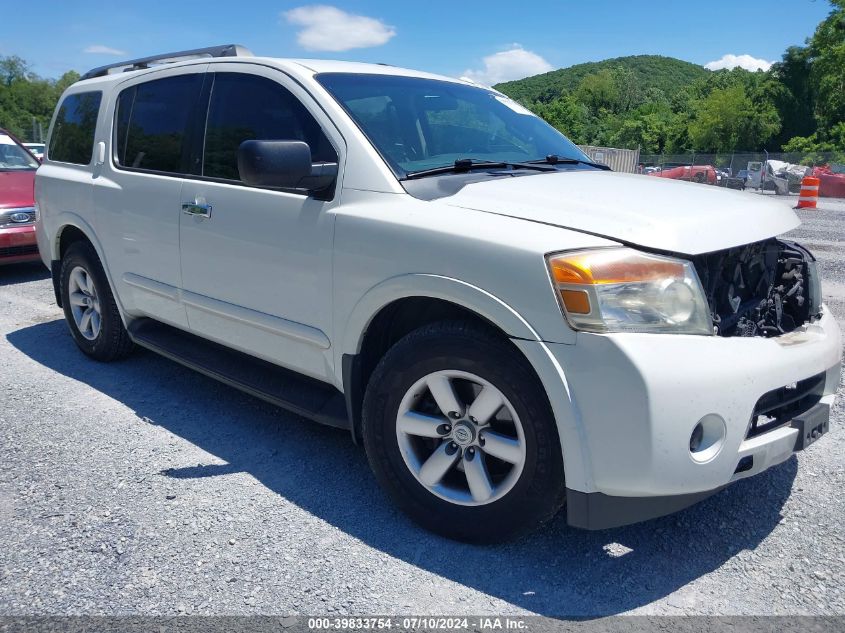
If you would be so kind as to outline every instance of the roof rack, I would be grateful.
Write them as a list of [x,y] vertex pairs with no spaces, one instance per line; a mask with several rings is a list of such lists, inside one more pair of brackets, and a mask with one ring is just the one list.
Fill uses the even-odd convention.
[[190,59],[209,57],[215,58],[220,57],[249,57],[253,55],[250,50],[240,45],[229,44],[184,51],[161,54],[107,65],[95,68],[84,74],[80,79],[83,80],[110,75],[114,72],[126,72],[145,69],[155,64],[173,63]]

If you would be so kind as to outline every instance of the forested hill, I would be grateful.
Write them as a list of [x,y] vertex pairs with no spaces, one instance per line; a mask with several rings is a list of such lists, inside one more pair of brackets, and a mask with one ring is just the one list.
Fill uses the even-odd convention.
[[845,162],[845,29],[845,0],[829,0],[831,11],[803,46],[790,46],[770,70],[751,72],[740,68],[712,71],[691,63],[672,58],[650,55],[624,57],[582,64],[515,81],[498,84],[497,88],[523,104],[577,143],[620,148],[640,148],[644,154],[718,153],[776,151],[804,154],[803,160],[813,162]]
[[641,55],[617,58],[596,62],[585,63],[518,80],[498,84],[495,88],[517,100],[524,103],[548,103],[566,94],[576,91],[587,76],[599,74],[603,71],[625,70],[630,72],[640,90],[646,93],[651,89],[658,89],[669,97],[697,80],[711,73],[701,66],[674,58],[652,55]]

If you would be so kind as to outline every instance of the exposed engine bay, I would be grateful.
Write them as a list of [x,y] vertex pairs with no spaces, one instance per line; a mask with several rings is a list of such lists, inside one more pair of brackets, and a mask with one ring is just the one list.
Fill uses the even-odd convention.
[[791,331],[817,318],[820,312],[821,298],[820,285],[814,256],[807,250],[794,242],[773,239],[749,245],[697,256],[692,259],[709,304],[716,333],[721,336],[753,336],[774,337]]

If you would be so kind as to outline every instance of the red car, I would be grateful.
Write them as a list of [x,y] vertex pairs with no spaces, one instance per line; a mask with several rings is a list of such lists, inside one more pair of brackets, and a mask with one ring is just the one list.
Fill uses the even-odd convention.
[[713,185],[717,183],[717,173],[715,167],[708,165],[696,165],[694,166],[682,166],[671,168],[664,168],[662,171],[649,173],[650,176],[690,181],[700,183],[705,183]]
[[34,180],[36,170],[40,163],[14,136],[0,128],[0,264],[8,264],[40,260],[35,235]]

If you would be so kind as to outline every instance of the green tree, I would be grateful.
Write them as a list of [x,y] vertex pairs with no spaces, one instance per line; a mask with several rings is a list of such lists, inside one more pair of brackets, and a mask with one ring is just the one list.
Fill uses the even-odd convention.
[[28,65],[24,60],[17,56],[11,56],[7,57],[0,57],[0,83],[9,88],[14,82],[24,80],[31,76],[30,70]]
[[830,128],[845,120],[845,0],[832,0],[834,8],[829,17],[820,24],[809,43],[809,48],[811,59],[811,68],[810,77],[816,94],[815,113],[819,126],[824,129]]
[[75,71],[66,71],[56,82],[54,88],[54,92],[57,98],[72,84],[80,80],[81,77],[79,73]]
[[782,119],[783,127],[778,140],[782,143],[795,136],[809,136],[816,131],[816,122],[813,115],[815,108],[815,90],[811,82],[811,58],[809,48],[794,46],[787,49],[781,62],[775,64],[771,70],[772,78],[780,84],[783,90],[774,100]]
[[822,164],[832,162],[845,162],[845,122],[840,122],[829,130],[825,135],[826,139],[821,139],[818,132],[806,137],[795,136],[783,148],[784,152],[799,155],[789,159],[806,164]]
[[741,148],[760,148],[779,131],[781,125],[779,115],[771,103],[763,103],[755,104],[741,83],[724,88],[714,89],[710,94],[695,105],[695,115],[689,125],[689,137],[696,151],[725,152]]
[[[644,99],[643,91],[636,75],[631,69],[620,67],[612,71],[616,95],[615,112],[620,113],[626,113],[631,111],[638,107],[643,103]],[[653,88],[650,90],[661,92],[659,88]]]
[[603,69],[597,73],[586,76],[581,82],[576,92],[577,99],[589,108],[593,113],[597,114],[603,111],[611,112],[616,108],[619,98],[618,88],[613,72],[609,69]]
[[642,106],[628,115],[621,118],[618,126],[609,139],[609,144],[616,147],[640,148],[643,153],[653,154],[666,152],[669,147],[674,124],[675,115],[666,103],[657,102]]
[[820,23],[815,32],[804,47],[790,47],[785,53],[782,60],[772,68],[772,75],[784,87],[784,92],[774,98],[783,119],[783,130],[778,139],[786,147],[794,137],[805,139],[815,138],[815,143],[825,143],[832,129],[845,119],[845,0],[831,0],[832,10],[828,17]]
[[542,118],[569,137],[574,143],[585,144],[590,143],[591,116],[588,108],[571,94],[547,104],[536,103],[532,109]]
[[57,80],[44,79],[31,72],[27,63],[19,57],[11,57],[0,57],[0,127],[10,130],[14,134],[27,140],[40,140],[33,137],[33,128],[42,130],[46,133],[54,109],[61,95],[67,87],[79,80],[79,74],[71,70]]

